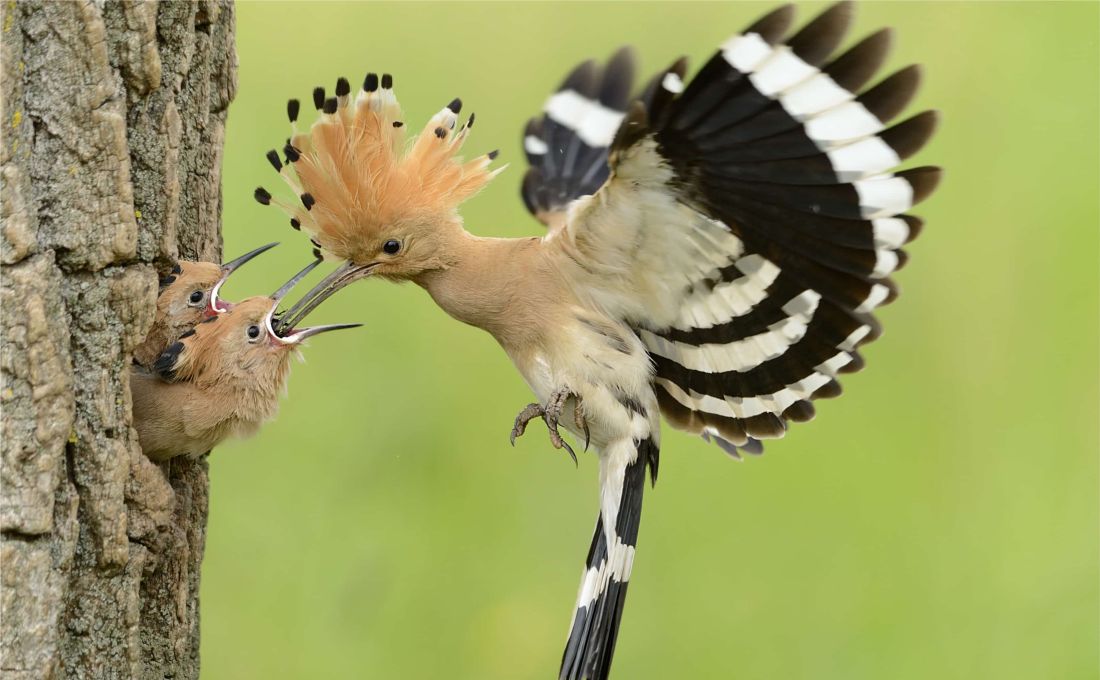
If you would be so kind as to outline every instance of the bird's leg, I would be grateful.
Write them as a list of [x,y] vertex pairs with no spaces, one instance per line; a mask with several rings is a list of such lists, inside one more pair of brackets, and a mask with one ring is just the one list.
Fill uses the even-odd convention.
[[586,419],[582,410],[582,399],[579,395],[575,395],[574,422],[578,429],[584,432],[585,436],[585,451],[587,452],[590,442],[590,431]]
[[[515,439],[523,434],[528,423],[535,418],[541,416],[548,428],[551,442],[554,447],[560,449],[564,448],[576,464],[577,458],[574,451],[562,438],[558,430],[559,420],[565,403],[572,393],[566,388],[560,388],[553,393],[545,406],[536,403],[528,404],[517,416],[509,439],[514,446]],[[584,422],[584,429],[587,437],[587,426]],[[573,418],[578,419],[576,410]]]
[[573,450],[562,438],[558,430],[559,420],[566,401],[571,394],[566,388],[560,388],[552,394],[543,414],[543,418],[547,425],[551,442],[554,447],[559,449],[564,448],[569,454],[576,465],[577,458]]
[[514,426],[510,435],[510,443],[514,446],[515,439],[524,434],[527,424],[535,418],[543,415],[543,407],[537,403],[530,403],[515,417]]

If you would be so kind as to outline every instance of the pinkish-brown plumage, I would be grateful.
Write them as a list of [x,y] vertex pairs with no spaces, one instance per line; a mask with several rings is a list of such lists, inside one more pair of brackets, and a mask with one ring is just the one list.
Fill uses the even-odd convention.
[[[812,419],[815,401],[839,395],[839,375],[863,368],[859,347],[877,338],[881,329],[871,312],[898,295],[890,276],[906,261],[901,247],[915,236],[922,222],[906,212],[930,195],[940,178],[938,167],[892,171],[929,141],[938,116],[929,111],[887,128],[916,92],[920,71],[906,68],[869,89],[864,88],[883,62],[890,36],[881,31],[832,59],[851,22],[852,4],[841,1],[788,37],[795,9],[783,5],[730,38],[690,80],[685,59],[676,60],[634,95],[631,51],[618,51],[604,67],[588,61],[575,67],[525,130],[524,147],[530,166],[521,189],[527,208],[551,229],[542,239],[490,239],[469,235],[453,207],[470,192],[451,155],[467,130],[453,131],[454,114],[438,113],[403,157],[420,176],[409,179],[389,164],[378,179],[363,161],[372,151],[341,141],[346,111],[331,99],[313,133],[316,154],[303,176],[302,189],[313,193],[314,236],[326,251],[345,260],[289,318],[306,312],[331,292],[369,275],[416,282],[452,317],[487,330],[504,348],[538,398],[513,421],[513,442],[534,416],[546,421],[554,447],[568,447],[556,430],[561,425],[597,451],[600,465],[600,510],[560,671],[561,680],[603,680],[607,677],[635,553],[646,470],[657,479],[661,419],[717,443],[730,455],[763,452],[760,440],[783,437],[790,423]],[[488,156],[473,168],[470,187],[488,180]],[[367,77],[367,98],[377,87],[377,78]]]
[[285,391],[291,358],[306,338],[330,330],[351,327],[355,325],[337,325],[279,331],[274,328],[273,318],[281,298],[292,284],[311,269],[312,264],[274,295],[248,298],[198,324],[165,349],[149,370],[135,366],[129,375],[134,422],[144,453],[150,458],[158,461],[181,455],[199,456],[230,436],[248,436],[276,414],[280,397]]
[[160,286],[153,323],[143,341],[134,351],[133,358],[141,367],[150,368],[164,350],[185,332],[203,320],[228,310],[233,305],[217,295],[220,287],[234,271],[247,262],[277,245],[272,243],[255,249],[222,265],[209,262],[180,260],[167,275],[161,278]]
[[162,288],[157,300],[154,322],[143,341],[134,351],[133,355],[136,362],[145,367],[150,367],[160,354],[183,333],[197,324],[206,316],[209,309],[209,295],[222,276],[221,266],[215,263],[205,262],[180,261],[170,274],[162,279]]

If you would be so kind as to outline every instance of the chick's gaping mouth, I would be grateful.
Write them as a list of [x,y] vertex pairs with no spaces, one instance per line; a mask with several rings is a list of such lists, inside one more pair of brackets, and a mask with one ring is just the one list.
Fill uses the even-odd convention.
[[279,315],[279,323],[274,327],[284,335],[290,333],[293,326],[300,324],[310,313],[338,291],[355,281],[369,276],[377,266],[377,262],[364,265],[357,265],[349,261],[338,267],[315,286],[285,312]]
[[298,324],[313,310],[336,291],[347,283],[342,280],[344,276],[333,276],[341,273],[341,269],[326,278],[286,311],[279,313],[278,308],[281,302],[293,287],[313,269],[320,264],[322,260],[315,260],[293,277],[272,295],[273,304],[264,319],[265,328],[269,336],[274,342],[285,345],[299,343],[309,337],[330,331],[357,327],[362,324],[334,324],[297,328]]

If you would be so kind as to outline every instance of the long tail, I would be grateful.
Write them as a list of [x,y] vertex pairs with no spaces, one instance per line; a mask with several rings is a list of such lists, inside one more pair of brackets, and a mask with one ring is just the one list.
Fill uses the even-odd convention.
[[609,448],[601,460],[601,508],[586,563],[572,625],[564,652],[559,676],[560,680],[603,680],[608,677],[632,566],[640,521],[646,466],[651,464],[655,474],[658,446],[652,438],[646,438],[636,444],[631,439]]

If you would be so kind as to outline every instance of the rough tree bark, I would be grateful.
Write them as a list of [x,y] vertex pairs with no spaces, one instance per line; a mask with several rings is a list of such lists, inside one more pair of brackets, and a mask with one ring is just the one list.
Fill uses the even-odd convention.
[[207,509],[206,461],[153,465],[142,455],[130,421],[129,354],[150,324],[157,288],[157,272],[177,257],[217,260],[220,254],[220,165],[226,111],[235,91],[234,10],[229,0],[148,3],[124,1],[18,2],[4,0],[0,38],[0,130],[0,234],[2,467],[0,471],[0,579],[0,675],[6,678],[190,678],[198,677],[198,584]]

